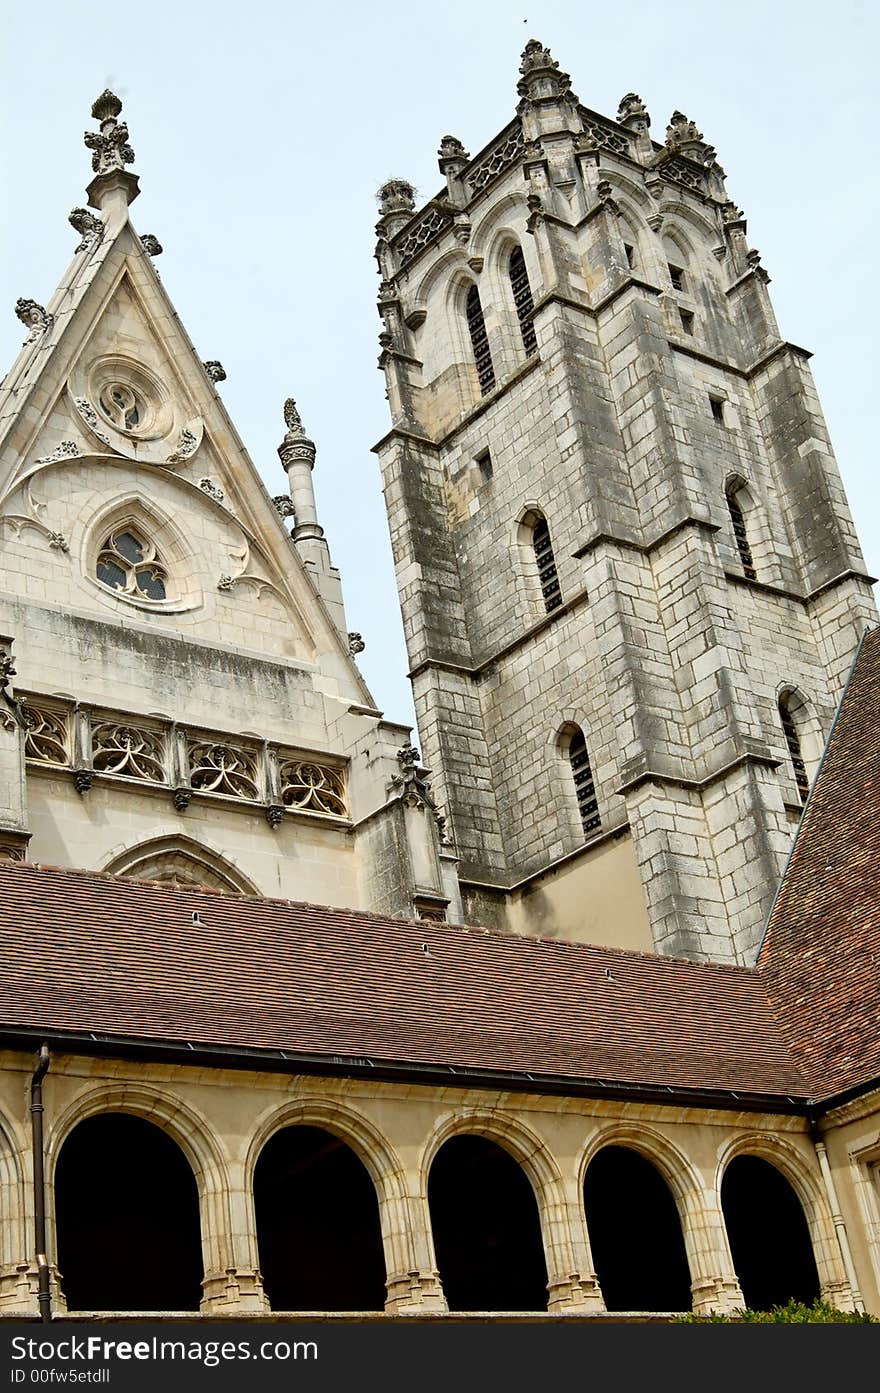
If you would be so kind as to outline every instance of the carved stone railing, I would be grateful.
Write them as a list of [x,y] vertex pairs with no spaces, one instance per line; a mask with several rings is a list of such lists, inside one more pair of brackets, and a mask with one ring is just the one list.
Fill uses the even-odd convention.
[[581,106],[579,113],[584,131],[588,134],[596,145],[613,153],[628,156],[631,150],[632,138],[629,133],[607,119]]
[[393,244],[399,259],[400,269],[405,268],[428,246],[452,224],[452,217],[435,206],[429,206],[423,213],[405,227]]
[[169,789],[177,811],[184,812],[193,799],[209,798],[246,804],[262,809],[274,829],[287,813],[345,820],[349,819],[343,767],[257,740],[231,739],[224,734],[186,728],[175,723],[149,722],[72,705],[67,707],[37,699],[23,701],[26,759],[30,767],[70,771],[77,791],[86,794],[96,778]]
[[465,175],[472,197],[481,192],[522,156],[524,148],[524,139],[521,125],[517,122],[506,129],[489,151],[479,157]]

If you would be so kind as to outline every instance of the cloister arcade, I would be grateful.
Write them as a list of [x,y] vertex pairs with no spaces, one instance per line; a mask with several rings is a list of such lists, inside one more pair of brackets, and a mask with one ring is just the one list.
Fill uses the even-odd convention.
[[[446,1090],[302,1078],[246,1089],[238,1075],[220,1070],[206,1084],[172,1088],[168,1079],[137,1082],[62,1074],[60,1061],[47,1080],[46,1159],[49,1254],[56,1311],[376,1311],[709,1312],[821,1296],[845,1307],[851,1298],[819,1172],[801,1119],[783,1118],[765,1132],[748,1114],[642,1107],[636,1122],[623,1104]],[[0,1220],[0,1312],[33,1308],[31,1161],[25,1127],[0,1112]]]

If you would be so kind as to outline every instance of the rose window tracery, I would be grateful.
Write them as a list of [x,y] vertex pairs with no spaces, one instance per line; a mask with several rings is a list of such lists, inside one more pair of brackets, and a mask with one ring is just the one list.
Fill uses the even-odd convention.
[[108,588],[151,601],[161,601],[166,599],[167,572],[153,544],[132,527],[127,526],[112,533],[106,538],[98,558],[96,572],[98,580]]
[[122,431],[133,431],[143,422],[145,417],[145,405],[138,394],[129,384],[115,381],[106,384],[101,390],[98,398],[100,409],[113,426]]

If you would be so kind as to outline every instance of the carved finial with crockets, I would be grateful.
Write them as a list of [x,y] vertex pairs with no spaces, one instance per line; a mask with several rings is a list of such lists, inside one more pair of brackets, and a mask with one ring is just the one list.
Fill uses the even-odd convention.
[[92,168],[96,176],[88,187],[89,202],[92,207],[102,208],[109,193],[121,191],[127,204],[134,200],[139,190],[137,177],[126,170],[124,166],[133,163],[135,156],[129,141],[127,124],[118,120],[122,107],[122,101],[108,89],[104,90],[92,105],[91,114],[100,126],[99,131],[84,132],[84,143],[92,152]]
[[299,411],[293,398],[287,398],[284,404],[283,412],[284,420],[290,434],[302,436],[305,432]]
[[558,62],[554,60],[550,51],[540,41],[533,39],[526,44],[521,57],[520,74],[517,90],[524,103],[545,100],[565,100],[576,104],[577,98],[571,89],[570,75],[560,69]]
[[34,342],[51,329],[54,323],[54,316],[35,300],[28,298],[19,298],[16,303],[15,310],[16,315],[21,322],[29,331],[25,343]]
[[293,398],[287,398],[284,404],[283,413],[287,431],[278,452],[284,468],[288,471],[295,462],[306,462],[313,467],[316,454],[316,447],[306,434],[299,411]]
[[81,240],[75,249],[76,253],[93,250],[101,240],[104,230],[104,222],[94,214],[83,208],[74,208],[68,216],[69,223],[80,235]]

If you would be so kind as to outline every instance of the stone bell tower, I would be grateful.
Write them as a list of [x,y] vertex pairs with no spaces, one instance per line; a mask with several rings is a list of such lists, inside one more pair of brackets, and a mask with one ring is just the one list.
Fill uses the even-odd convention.
[[715,152],[688,118],[674,112],[661,145],[650,138],[650,115],[637,95],[626,95],[614,120],[583,107],[550,52],[533,40],[523,52],[516,117],[475,157],[450,135],[439,146],[444,188],[417,210],[412,186],[394,179],[379,192],[380,338],[392,427],[378,445],[421,740],[456,848],[465,918],[511,930],[732,962],[751,962],[856,644],[877,613],[808,365],[809,353],[780,338],[759,253],[748,246],[744,214],[729,200]]

